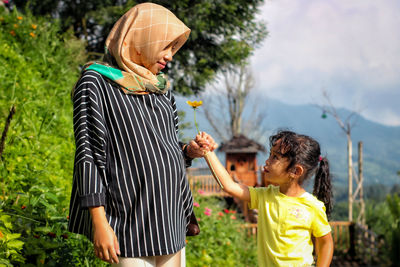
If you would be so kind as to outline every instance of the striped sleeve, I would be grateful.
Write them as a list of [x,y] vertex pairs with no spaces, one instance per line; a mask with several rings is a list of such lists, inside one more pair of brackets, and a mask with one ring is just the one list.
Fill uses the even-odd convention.
[[101,206],[106,204],[105,192],[106,144],[106,130],[98,90],[98,84],[95,78],[87,74],[82,76],[81,80],[77,83],[73,97],[74,115],[73,119],[76,148],[74,177],[77,187],[80,205],[83,208],[95,206]]
[[178,114],[176,106],[176,102],[174,97],[171,92],[172,91],[168,91],[167,93],[167,97],[168,97],[171,103],[171,105],[173,109],[173,113],[176,133],[178,136],[179,128],[179,121]]
[[[172,109],[173,107],[173,113],[176,133],[178,136],[179,130],[179,119],[177,110],[176,106],[176,102],[174,97],[171,92],[172,91],[168,91],[167,96],[169,99],[171,103]],[[185,167],[187,168],[191,167],[193,159],[189,157],[188,156],[185,152],[184,154],[184,148],[186,144],[182,142],[179,142],[180,146],[182,149],[183,156],[185,161]]]

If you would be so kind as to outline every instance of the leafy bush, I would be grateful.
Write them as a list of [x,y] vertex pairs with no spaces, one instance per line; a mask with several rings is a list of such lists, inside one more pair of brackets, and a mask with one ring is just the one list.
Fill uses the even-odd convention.
[[55,21],[47,22],[43,19],[36,19],[29,15],[22,15],[15,12],[9,14],[2,11],[0,15],[1,30],[0,35],[0,87],[3,93],[0,97],[0,117],[3,118],[0,125],[4,126],[4,122],[12,105],[16,106],[16,112],[10,126],[2,163],[2,184],[6,178],[13,183],[5,183],[6,188],[12,185],[14,190],[25,191],[39,179],[47,183],[60,185],[60,180],[68,179],[68,183],[63,183],[69,190],[72,171],[73,150],[72,111],[70,96],[71,90],[79,75],[79,64],[85,61],[84,52],[84,44],[73,37],[72,33],[59,34],[59,24]]
[[366,223],[373,232],[377,234],[378,238],[384,240],[384,245],[380,246],[379,257],[379,262],[380,266],[391,266],[393,263],[395,267],[400,260],[400,221],[400,198],[397,194],[386,196],[386,201],[368,201],[366,204]]
[[198,218],[201,231],[199,235],[187,238],[187,247],[186,251],[187,261],[187,265],[192,267],[217,266],[257,266],[256,236],[247,236],[245,229],[241,226],[245,223],[242,217],[233,210],[229,210],[225,208],[226,205],[224,199],[213,197],[205,197],[200,194],[195,193],[195,206],[194,208],[197,219]]
[[395,194],[387,197],[387,203],[388,205],[393,219],[391,224],[392,236],[390,242],[391,240],[391,259],[394,264],[398,264],[400,261],[400,197]]
[[7,224],[4,224],[5,228],[13,231],[13,234],[9,231],[8,235],[15,238],[11,240],[4,239],[2,250],[7,254],[3,257],[4,265],[7,259],[10,266],[20,264],[24,266],[55,266],[59,265],[64,266],[67,262],[73,266],[86,266],[94,264],[99,267],[102,263],[95,258],[92,244],[85,237],[67,232],[67,223],[66,208],[58,208],[60,202],[58,197],[64,194],[61,189],[49,189],[43,184],[34,185],[27,193],[10,194],[8,198],[1,203],[3,209],[1,217],[6,219]]
[[58,21],[47,21],[43,18],[35,18],[29,14],[21,14],[15,11],[8,13],[0,6],[0,91],[0,129],[4,129],[11,105],[16,107],[16,112],[11,121],[0,164],[0,265],[11,266],[63,266],[67,263],[73,266],[97,266],[106,265],[95,258],[92,245],[86,238],[67,232],[67,216],[71,186],[74,151],[72,120],[72,106],[70,98],[70,92],[79,75],[79,65],[85,61],[85,45],[75,38],[71,32],[61,34]]

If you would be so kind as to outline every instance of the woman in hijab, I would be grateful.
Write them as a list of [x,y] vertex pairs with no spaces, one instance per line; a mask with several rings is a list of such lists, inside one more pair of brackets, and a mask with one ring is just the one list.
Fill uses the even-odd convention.
[[180,143],[177,136],[178,120],[174,97],[169,90],[169,83],[162,70],[187,39],[190,31],[172,12],[162,6],[150,3],[144,3],[135,6],[119,19],[112,29],[106,41],[106,50],[104,62],[92,62],[86,65],[82,74],[73,91],[74,116],[74,127],[76,147],[73,184],[70,207],[69,230],[73,232],[83,234],[93,240],[96,256],[117,266],[185,266],[184,252],[186,231],[192,211],[192,197],[184,169],[191,164],[191,159],[203,156],[205,150],[213,150],[216,146],[212,138],[207,135],[209,142],[199,145],[192,140],[189,144]]

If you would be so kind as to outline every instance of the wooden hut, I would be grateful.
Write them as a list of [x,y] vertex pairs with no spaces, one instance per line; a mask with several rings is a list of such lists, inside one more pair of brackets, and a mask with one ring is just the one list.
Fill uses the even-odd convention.
[[[219,151],[225,152],[226,156],[226,161],[225,165],[227,170],[230,174],[237,182],[250,186],[259,186],[258,177],[257,154],[260,151],[266,152],[265,147],[258,143],[250,139],[243,135],[235,135],[232,139],[225,143],[222,143],[219,149]],[[248,210],[247,205],[236,199],[234,200],[238,205],[242,211],[244,216],[247,221],[253,221],[256,220],[252,218],[252,214]]]
[[266,152],[265,148],[260,144],[250,139],[243,135],[237,135],[227,142],[221,144],[219,150],[226,153],[226,163],[225,165],[227,170],[231,175],[235,179],[239,182],[245,184],[249,186],[255,186],[258,184],[257,177],[258,172],[257,159],[257,153],[260,151]]

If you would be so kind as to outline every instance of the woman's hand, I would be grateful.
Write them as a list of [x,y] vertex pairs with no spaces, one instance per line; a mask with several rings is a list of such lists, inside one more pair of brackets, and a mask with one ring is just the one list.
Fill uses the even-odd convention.
[[197,135],[195,139],[190,141],[186,149],[187,149],[187,155],[192,158],[194,158],[203,157],[207,152],[211,152],[215,150],[218,146],[210,135],[204,132],[201,132],[201,133]]
[[96,207],[90,208],[90,212],[92,216],[93,228],[93,240],[95,255],[102,260],[111,263],[119,263],[118,256],[116,256],[120,254],[119,244],[116,236],[113,230],[107,221],[105,216],[104,207],[102,206],[100,207]]

